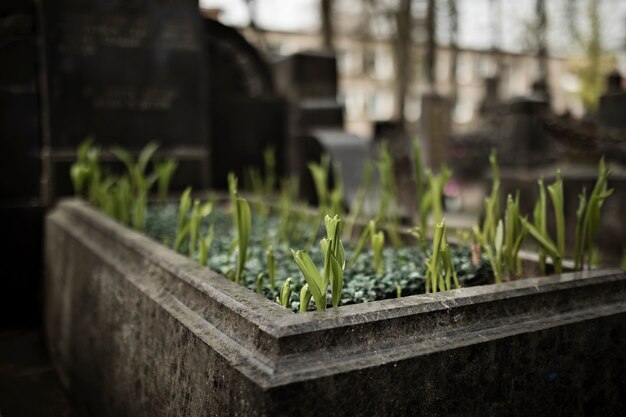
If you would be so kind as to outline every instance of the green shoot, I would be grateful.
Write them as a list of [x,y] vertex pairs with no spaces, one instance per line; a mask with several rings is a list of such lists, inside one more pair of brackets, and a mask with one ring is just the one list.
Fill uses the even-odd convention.
[[136,161],[134,161],[130,154],[125,150],[119,147],[115,147],[110,151],[127,167],[133,197],[131,209],[131,222],[134,228],[138,230],[143,230],[145,219],[148,192],[158,178],[158,173],[155,172],[146,177],[146,169],[152,157],[158,148],[158,145],[149,142],[141,151]]
[[247,248],[249,240],[251,228],[251,214],[249,206],[245,199],[237,197],[236,199],[235,212],[235,217],[236,221],[235,225],[237,232],[237,237],[238,253],[237,266],[235,274],[235,282],[239,283],[244,272],[247,255]]
[[327,285],[329,281],[331,285],[332,301],[333,307],[338,307],[343,286],[343,271],[345,267],[345,252],[340,237],[342,221],[336,215],[332,218],[326,214],[325,221],[325,226],[328,237],[321,240],[320,245],[324,254],[324,262],[323,279]]
[[427,173],[429,188],[430,201],[432,208],[435,224],[440,224],[443,220],[443,210],[442,206],[443,196],[443,189],[450,178],[452,173],[445,165],[437,177],[428,171]]
[[318,200],[318,205],[321,211],[325,210],[329,207],[330,201],[330,194],[328,188],[328,178],[330,166],[330,156],[326,154],[321,157],[320,164],[310,163],[307,165],[314,183]]
[[165,161],[161,162],[155,164],[154,169],[157,174],[158,180],[157,186],[159,198],[161,202],[167,201],[168,197],[171,180],[176,169],[178,164],[174,159],[170,159]]
[[543,232],[534,225],[530,224],[524,217],[522,221],[524,225],[528,230],[531,236],[533,236],[541,246],[541,247],[551,258],[555,267],[555,273],[562,273],[561,267],[562,269],[561,257],[560,253],[557,247],[548,234]]
[[203,266],[207,265],[208,258],[208,254],[211,248],[214,239],[215,231],[215,226],[212,224],[209,228],[207,234],[204,238],[200,239],[199,256],[199,263]]
[[377,221],[386,221],[389,217],[389,212],[392,204],[395,200],[396,196],[396,188],[393,159],[386,142],[383,142],[380,153],[380,158],[377,164],[379,173],[381,190],[380,203]]
[[[547,217],[546,212],[547,208],[546,197],[543,179],[538,180],[539,188],[539,199],[535,205],[533,217],[535,227],[542,236],[547,236]],[[542,274],[546,274],[546,266],[545,262],[546,256],[546,246],[541,245],[539,254],[540,268]]]
[[565,246],[565,224],[563,202],[563,197],[562,182],[559,171],[557,173],[557,179],[548,189],[554,208],[557,227],[557,241],[556,245],[549,235],[547,228],[546,201],[546,194],[543,179],[538,180],[539,188],[539,199],[535,205],[533,217],[534,224],[530,224],[525,218],[522,221],[523,226],[540,245],[539,261],[542,275],[546,273],[546,256],[549,255],[552,261],[556,273],[562,273],[562,262]]
[[451,251],[449,246],[447,242],[446,234],[444,233],[441,243],[441,255],[443,263],[443,267],[445,271],[445,278],[444,282],[446,291],[452,289],[452,280],[455,288],[460,288],[460,284],[456,273],[452,259]]
[[433,241],[433,252],[430,258],[426,262],[426,292],[449,291],[452,287],[457,288],[461,287],[452,262],[452,256],[446,235],[446,225],[444,220],[442,222],[435,225],[435,231]]
[[324,255],[324,268],[321,274],[308,255],[305,251],[292,251],[296,263],[309,287],[312,296],[316,305],[316,310],[324,310],[326,307],[326,294],[329,284],[331,285],[332,303],[333,307],[338,307],[343,286],[343,272],[345,265],[345,252],[340,238],[341,234],[341,220],[335,215],[332,219],[328,214],[325,218],[325,224],[327,237],[320,241],[320,246]]
[[77,161],[70,167],[70,175],[76,194],[81,195],[86,185],[87,187],[87,197],[92,204],[98,203],[98,196],[101,189],[100,185],[101,179],[101,171],[99,163],[100,153],[100,149],[93,145],[94,139],[89,136],[79,147],[77,153]]
[[287,279],[281,287],[279,297],[278,296],[277,301],[281,306],[289,308],[290,304],[290,300],[292,289],[292,278],[287,278]]
[[209,202],[201,206],[199,201],[195,199],[189,220],[189,257],[193,257],[195,253],[195,249],[197,245],[198,237],[200,233],[200,227],[203,219],[207,217],[211,213],[213,208],[213,204]]
[[396,298],[401,298],[402,294],[402,288],[400,284],[398,283],[395,284],[396,290]]
[[270,287],[273,291],[276,287],[275,279],[276,275],[276,261],[273,250],[272,246],[270,245],[267,251],[267,266],[269,279]]
[[368,191],[371,186],[373,174],[373,166],[369,160],[365,162],[362,181],[357,192],[353,205],[349,223],[346,229],[345,235],[347,238],[351,238],[354,225],[358,220],[360,218]]
[[302,313],[308,311],[308,309],[312,296],[311,292],[307,283],[302,288],[300,292],[300,304],[299,311]]
[[291,217],[293,204],[297,197],[298,191],[298,185],[297,178],[291,178],[286,180],[281,180],[281,190],[279,200],[279,219],[278,236],[280,240],[287,241],[290,234],[290,228],[292,224]]
[[613,189],[608,189],[608,178],[610,174],[610,169],[606,165],[603,158],[599,161],[598,173],[598,177],[588,200],[585,199],[584,190],[581,199],[581,203],[577,212],[578,222],[576,241],[575,266],[576,269],[583,269],[586,257],[588,270],[592,265],[592,255],[594,251],[594,239],[600,219],[600,212],[605,200],[612,194]]
[[266,194],[271,196],[276,186],[276,156],[275,149],[270,146],[265,149],[263,153],[265,173],[265,183],[264,185]]
[[565,251],[565,221],[564,206],[563,183],[560,170],[557,170],[555,182],[547,187],[548,192],[550,196],[553,205],[556,223],[557,243],[557,248],[560,254],[563,255]]
[[[359,255],[362,251],[368,238],[369,238],[372,228],[370,227],[364,227],[362,232],[353,251],[352,250],[352,255],[348,263],[348,269],[351,269],[356,261]],[[370,221],[370,224],[376,222]]]
[[577,219],[575,235],[575,251],[574,255],[575,267],[576,270],[581,270],[583,267],[584,240],[583,239],[585,227],[585,222],[584,224],[587,201],[588,203],[586,189],[584,186],[581,193],[579,196],[579,205],[576,214]]
[[178,214],[178,220],[177,229],[174,247],[175,251],[179,252],[186,239],[188,238],[190,228],[188,218],[190,209],[192,205],[191,194],[192,189],[189,187],[185,189],[185,190],[181,196],[179,205]]
[[384,239],[384,234],[381,230],[376,233],[373,233],[372,236],[373,261],[375,270],[378,275],[382,275],[384,272],[384,261],[383,257]]
[[393,158],[389,150],[386,141],[381,146],[380,158],[377,164],[379,173],[381,190],[380,193],[380,202],[379,211],[376,220],[379,223],[383,223],[388,222],[387,232],[394,247],[398,247],[402,245],[402,241],[398,232],[399,220],[397,213],[397,191]]
[[308,286],[316,306],[317,310],[326,310],[326,295],[328,284],[324,282],[322,276],[310,257],[306,252],[301,250],[297,251],[292,251],[293,257],[305,280]]
[[343,205],[344,193],[343,182],[340,170],[337,164],[334,167],[334,175],[335,183],[333,188],[329,195],[329,199],[330,205],[329,210],[332,215],[337,215],[341,216],[343,212]]
[[264,275],[266,275],[262,272],[258,274],[256,280],[256,293],[259,294],[263,294],[263,287]]
[[440,281],[443,281],[440,269],[440,256],[441,244],[445,231],[445,222],[443,222],[435,225],[435,229],[433,241],[433,248],[431,257],[426,262],[427,269],[426,278],[426,292],[436,293]]

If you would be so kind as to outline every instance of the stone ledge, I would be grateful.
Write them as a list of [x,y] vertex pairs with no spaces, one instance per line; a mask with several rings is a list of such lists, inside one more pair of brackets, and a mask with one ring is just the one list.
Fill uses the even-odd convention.
[[[78,201],[64,201],[48,216],[46,246],[48,336],[52,352],[65,383],[72,389],[76,379],[90,382],[89,367],[98,366],[98,355],[111,355],[96,345],[100,337],[108,341],[115,352],[115,363],[144,374],[183,378],[176,383],[203,375],[214,367],[207,359],[219,354],[223,374],[244,388],[252,409],[259,408],[259,416],[287,399],[272,399],[273,392],[291,391],[293,386],[319,383],[324,378],[340,378],[350,385],[357,383],[356,375],[451,352],[526,338],[533,334],[561,332],[558,328],[613,317],[623,317],[626,312],[626,275],[619,270],[594,270],[456,290],[440,294],[420,295],[343,307],[332,311],[295,314],[207,269],[140,234],[124,227]],[[160,353],[186,369],[173,374],[167,366],[146,369],[144,363],[150,360],[153,334],[146,335],[144,340],[129,340],[128,329],[158,331],[163,313],[176,333],[185,334],[182,344],[174,344]],[[111,365],[98,369],[108,375],[112,383],[120,383]],[[199,356],[203,365],[194,369],[188,368],[189,358]],[[85,345],[80,336],[90,334],[94,345]],[[165,332],[159,335],[165,344],[173,338]],[[75,360],[75,351],[80,351],[83,361]],[[146,394],[146,402],[158,400]],[[340,411],[336,415],[350,415],[347,410]],[[182,391],[187,385],[175,385]],[[232,410],[240,410],[235,401]],[[100,389],[116,391],[108,386]]]

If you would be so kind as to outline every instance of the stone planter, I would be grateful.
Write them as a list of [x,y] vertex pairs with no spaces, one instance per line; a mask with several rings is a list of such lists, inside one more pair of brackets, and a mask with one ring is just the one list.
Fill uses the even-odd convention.
[[98,213],[79,201],[70,200],[60,203],[46,219],[46,326],[49,345],[55,364],[79,411],[90,416],[417,416],[534,416],[619,415],[626,405],[626,277],[620,270],[599,270],[528,279],[508,283],[461,289],[435,295],[421,295],[302,314],[291,312]]

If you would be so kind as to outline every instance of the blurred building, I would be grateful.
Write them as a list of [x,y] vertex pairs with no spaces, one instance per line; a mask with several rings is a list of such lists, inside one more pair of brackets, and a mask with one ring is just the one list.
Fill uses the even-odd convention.
[[[394,91],[395,75],[392,45],[386,40],[363,40],[337,33],[335,40],[338,63],[340,99],[346,106],[346,130],[360,135],[369,136],[372,130],[372,122],[388,120],[394,116],[395,108]],[[485,95],[485,79],[495,75],[499,59],[501,67],[499,98],[503,100],[522,95],[530,94],[538,73],[537,56],[530,54],[459,48],[458,52],[457,71],[457,100],[453,115],[457,130],[469,127],[478,118],[480,107]],[[569,72],[564,58],[550,57],[549,62],[549,82],[552,109],[558,113],[569,112],[579,116],[584,110],[577,94],[577,78]],[[320,33],[290,32],[262,30],[261,34],[253,32],[250,28],[244,28],[242,32],[250,42],[259,46],[259,35],[263,38],[264,47],[270,56],[281,56],[308,50],[319,50],[321,43]],[[417,123],[420,116],[420,98],[426,87],[422,74],[424,47],[417,43],[413,52],[413,78],[406,105],[406,117],[409,123]],[[437,93],[448,94],[452,91],[450,72],[451,49],[441,45],[437,51]]]

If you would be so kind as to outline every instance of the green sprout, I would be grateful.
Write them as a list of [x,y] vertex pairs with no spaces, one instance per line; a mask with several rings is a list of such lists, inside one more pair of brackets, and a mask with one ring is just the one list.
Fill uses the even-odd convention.
[[444,165],[439,175],[434,175],[430,172],[426,173],[428,179],[429,189],[429,199],[425,200],[430,202],[435,223],[436,224],[443,222],[443,209],[442,205],[443,197],[443,189],[453,173]]
[[577,220],[575,251],[575,268],[579,270],[583,268],[586,257],[588,270],[592,265],[592,255],[594,251],[594,239],[600,219],[600,212],[605,200],[612,194],[613,190],[608,188],[608,178],[611,171],[606,165],[603,157],[599,162],[598,173],[598,177],[589,198],[587,200],[584,190],[580,198],[580,203],[577,214]]
[[180,251],[183,244],[188,239],[190,228],[188,217],[190,211],[192,207],[191,192],[192,191],[191,187],[186,188],[181,196],[179,205],[178,214],[178,219],[177,228],[174,246],[174,250],[178,252]]
[[389,150],[386,141],[381,146],[380,158],[377,164],[379,173],[381,190],[379,210],[376,221],[382,223],[388,221],[388,234],[394,247],[401,247],[402,241],[398,233],[399,221],[397,213],[392,213],[391,209],[397,205],[397,190],[394,169],[394,165],[393,158]]
[[563,183],[560,170],[557,170],[555,182],[547,187],[547,190],[550,196],[553,205],[556,223],[557,243],[557,248],[560,254],[563,255],[565,251],[565,221],[564,206]]
[[312,296],[311,292],[307,283],[302,288],[300,292],[300,303],[299,310],[300,312],[304,312],[308,311],[308,309]]
[[244,188],[249,189],[254,195],[260,196],[264,194],[265,190],[263,179],[261,173],[258,168],[254,167],[249,167],[245,170],[244,183]]
[[384,266],[383,251],[385,240],[383,231],[376,231],[376,221],[371,220],[366,228],[364,228],[354,249],[348,263],[348,269],[351,269],[359,255],[362,251],[368,238],[370,238],[373,254],[373,260],[374,268],[377,274],[382,275],[384,271]]
[[340,169],[339,169],[338,165],[334,165],[334,186],[329,195],[329,201],[330,205],[329,210],[332,215],[337,215],[341,216],[343,212],[344,190],[343,186],[343,182]]
[[304,250],[294,251],[292,250],[293,257],[297,265],[305,279],[308,285],[317,310],[326,310],[326,294],[328,283],[323,280],[322,276],[308,254]]
[[292,290],[292,278],[287,278],[280,290],[279,297],[277,297],[277,303],[284,307],[288,308],[290,303],[289,303]]
[[[422,164],[422,152],[418,137],[413,139],[414,180],[416,184],[416,188],[418,203],[418,216],[419,226],[422,231],[426,230],[429,213],[432,207],[433,199],[432,193],[424,187],[430,185],[428,178],[428,172]],[[426,237],[424,233],[421,233],[419,239],[424,246],[426,242],[425,239]]]
[[427,293],[429,292],[434,293],[438,291],[447,291],[451,289],[453,284],[455,288],[460,288],[460,286],[453,263],[450,248],[447,242],[445,221],[435,225],[432,253],[431,257],[426,262],[427,270],[425,284]]
[[384,240],[384,233],[381,231],[375,232],[377,233],[372,232],[371,237],[373,256],[374,269],[378,275],[382,275],[384,271],[384,260],[383,256]]
[[159,199],[162,202],[166,202],[168,198],[169,191],[171,180],[176,170],[178,165],[177,161],[171,159],[160,162],[154,164],[154,169],[157,174],[158,180],[157,184]]
[[338,307],[343,286],[343,273],[345,266],[345,253],[343,245],[340,238],[341,234],[341,228],[342,222],[337,215],[333,217],[326,215],[325,220],[325,225],[327,237],[320,241],[320,246],[324,255],[324,264],[323,277],[326,283],[330,281],[332,297],[332,303],[333,307]]
[[258,274],[256,280],[256,293],[261,294],[263,294],[263,290],[264,276],[265,274],[262,272]]
[[330,155],[324,154],[321,158],[320,164],[310,162],[307,166],[313,180],[318,200],[318,204],[320,211],[324,211],[330,206],[330,193],[328,187],[328,179],[330,167]]
[[400,284],[398,283],[395,284],[396,292],[396,298],[401,298],[402,296],[402,288]]
[[[481,247],[485,250],[494,274],[495,282],[499,283],[503,281],[504,277],[513,278],[522,274],[522,264],[519,256],[519,252],[524,239],[527,235],[528,229],[524,221],[519,212],[519,192],[514,200],[511,195],[507,195],[507,202],[504,219],[498,219],[497,225],[492,239],[489,238],[489,234],[487,230],[482,234],[475,225],[474,234]],[[494,201],[489,197],[487,203],[487,213],[489,217],[495,216]]]
[[237,236],[236,240],[238,248],[238,253],[237,266],[234,278],[235,282],[239,283],[244,271],[251,228],[251,214],[249,205],[245,199],[237,197],[235,207],[235,218],[236,220],[235,225],[237,233]]
[[365,162],[362,181],[357,191],[353,206],[353,209],[351,213],[350,220],[346,229],[345,236],[349,238],[352,236],[352,231],[355,224],[360,218],[368,191],[371,186],[373,174],[373,166],[369,160]]
[[213,205],[210,201],[201,206],[199,200],[195,200],[193,204],[192,210],[189,219],[189,257],[193,257],[197,246],[198,238],[200,231],[201,224],[203,219],[210,215],[213,209]]
[[213,223],[209,228],[206,235],[200,239],[199,246],[199,263],[203,266],[207,265],[208,258],[208,254],[211,248],[214,239],[215,231],[215,227]]
[[270,287],[273,291],[276,287],[275,279],[276,275],[276,258],[275,258],[272,246],[270,245],[267,251],[267,266],[269,279]]
[[343,271],[345,267],[345,252],[340,238],[341,234],[341,220],[335,215],[332,219],[328,214],[325,218],[325,224],[327,237],[320,241],[320,246],[324,255],[324,267],[321,274],[305,250],[292,251],[296,263],[309,287],[313,299],[318,310],[322,310],[326,309],[326,294],[329,284],[331,285],[332,303],[332,307],[338,307],[343,286]]
[[274,147],[271,146],[266,148],[263,153],[265,176],[265,180],[264,185],[266,194],[271,196],[276,186],[276,153]]
[[[535,205],[533,217],[534,223],[533,225],[524,218],[522,220],[523,225],[534,239],[539,243],[540,247],[539,260],[542,275],[546,273],[546,256],[550,256],[556,273],[562,273],[562,264],[563,250],[560,249],[559,244],[555,244],[548,232],[547,227],[547,222],[546,205],[547,207],[546,194],[543,179],[538,180],[539,188],[539,199]],[[551,195],[557,219],[557,233],[559,233],[558,239],[560,239],[564,250],[564,228],[562,187],[560,176],[557,176],[557,181],[553,185]],[[559,222],[562,223],[559,230]]]
[[281,190],[279,198],[279,220],[278,235],[280,240],[284,241],[288,240],[292,223],[291,219],[292,209],[298,193],[298,185],[297,178],[292,178],[281,181]]
[[70,167],[70,175],[76,195],[82,195],[84,190],[87,186],[87,196],[90,202],[94,204],[98,202],[98,195],[101,189],[100,185],[101,179],[101,171],[99,163],[100,153],[100,149],[92,145],[94,141],[93,137],[89,137],[78,147],[77,156],[77,161]]
[[152,157],[158,148],[158,145],[149,142],[141,151],[136,161],[134,161],[130,154],[125,150],[119,147],[115,147],[110,151],[127,167],[133,197],[131,209],[131,222],[134,228],[138,230],[143,230],[145,223],[145,217],[147,202],[147,196],[150,189],[158,179],[158,174],[155,172],[146,177],[146,169]]
[[443,281],[441,274],[440,256],[441,244],[445,230],[445,222],[443,222],[435,225],[435,230],[433,240],[432,256],[426,262],[427,269],[426,278],[426,292],[430,292],[434,293],[437,292],[439,281]]

